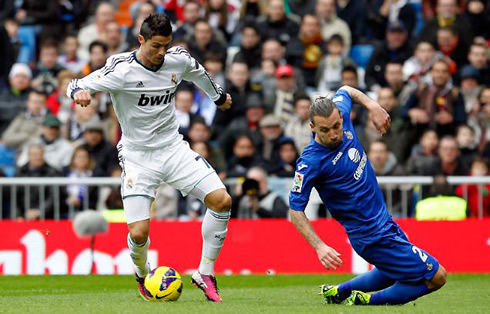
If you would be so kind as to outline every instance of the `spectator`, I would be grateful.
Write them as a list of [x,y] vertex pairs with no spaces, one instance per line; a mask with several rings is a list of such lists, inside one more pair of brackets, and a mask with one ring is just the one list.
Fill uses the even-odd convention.
[[231,37],[237,26],[239,17],[237,12],[234,7],[225,0],[210,0],[205,2],[204,7],[204,18],[209,21],[212,28],[223,33],[227,41],[230,41]]
[[293,65],[301,69],[306,85],[312,89],[316,89],[315,73],[325,52],[324,47],[325,45],[322,38],[320,30],[320,23],[317,16],[308,14],[303,16],[298,36],[291,38],[286,45],[286,58],[289,64]]
[[436,45],[437,31],[441,28],[447,26],[454,26],[457,34],[465,34],[461,39],[463,45],[467,46],[473,41],[473,32],[471,26],[463,15],[458,14],[459,11],[456,0],[437,0],[436,15],[432,19],[425,23],[424,28],[420,31],[418,41],[428,41]]
[[282,123],[287,123],[294,115],[294,96],[297,90],[294,73],[293,67],[287,64],[279,66],[276,70],[275,75],[277,83],[277,87],[272,111],[275,116],[279,118]]
[[9,78],[10,87],[0,92],[0,137],[7,128],[12,121],[12,120],[26,109],[26,103],[30,90],[30,81],[32,77],[32,73],[28,66],[20,63],[15,63],[10,71]]
[[73,112],[70,117],[69,121],[62,127],[62,132],[63,136],[75,144],[75,146],[80,145],[83,141],[83,133],[85,129],[86,124],[91,121],[99,121],[100,119],[97,113],[97,104],[92,104],[91,106],[83,107],[79,106],[75,106]]
[[480,77],[479,73],[477,69],[470,65],[465,65],[460,71],[459,75],[460,85],[461,89],[460,90],[463,96],[465,104],[465,110],[469,116],[476,109],[475,107],[478,101],[478,96],[483,88],[483,86],[479,84],[480,82]]
[[39,61],[39,63],[32,73],[34,78],[32,81],[31,86],[36,89],[42,91],[44,94],[49,95],[53,93],[57,88],[57,76],[60,71],[64,68],[57,63],[58,55],[58,45],[56,41],[51,39],[47,39],[41,43]]
[[[120,189],[121,191],[121,187],[120,185],[118,186],[111,186],[107,197],[105,201],[105,205],[107,209],[112,210],[119,210],[123,209],[123,204]],[[111,177],[121,178],[122,174],[122,169],[119,167],[114,167],[113,171],[111,173]]]
[[54,91],[51,95],[47,97],[47,107],[50,112],[54,115],[61,121],[62,125],[65,125],[69,120],[71,116],[72,112],[72,108],[73,100],[66,96],[66,90],[71,80],[75,78],[75,74],[67,70],[63,70],[58,73],[57,81],[58,89]]
[[416,23],[416,13],[414,7],[410,5],[408,0],[375,0],[370,2],[370,10],[372,10],[370,21],[370,26],[374,34],[374,38],[380,40],[384,39],[385,31],[388,23],[390,22],[401,21],[407,28],[408,38],[412,38],[412,34]]
[[69,141],[61,137],[60,126],[61,128],[61,123],[57,117],[47,113],[42,124],[40,135],[34,138],[31,138],[27,144],[23,148],[17,160],[17,166],[21,167],[28,162],[28,148],[34,144],[38,144],[42,146],[44,150],[44,158],[47,164],[59,171],[70,164],[73,148]]
[[282,137],[278,143],[279,149],[279,163],[277,164],[275,169],[271,169],[270,175],[281,177],[289,178],[293,178],[295,173],[296,167],[296,162],[299,156],[295,143],[293,139],[288,137]]
[[79,74],[79,76],[85,76],[101,68],[105,65],[108,53],[108,46],[104,42],[96,40],[92,42],[89,46],[89,62],[84,66],[82,70]]
[[408,59],[412,54],[412,48],[409,40],[406,26],[400,21],[390,22],[387,27],[386,34],[386,40],[376,46],[366,68],[366,75],[365,79],[368,89],[375,90],[384,84],[384,76],[386,64],[392,62],[397,62],[402,63]]
[[433,64],[439,59],[443,57],[441,53],[435,51],[434,47],[431,42],[426,41],[422,41],[417,44],[415,50],[414,55],[405,61],[403,65],[403,77],[404,81],[413,81],[418,84],[419,82],[424,81],[424,78],[428,75]]
[[386,64],[384,75],[384,82],[383,87],[389,87],[394,91],[396,98],[401,94],[404,88],[405,84],[403,78],[403,67],[402,63],[396,62],[390,62]]
[[283,134],[283,130],[281,124],[281,120],[276,116],[271,114],[267,114],[259,123],[261,136],[261,141],[258,146],[257,144],[259,157],[263,160],[264,164],[264,168],[268,171],[274,168],[278,164],[279,160],[279,143]]
[[183,89],[178,89],[175,95],[175,113],[177,121],[180,125],[179,129],[179,133],[183,135],[186,139],[188,130],[193,120],[197,116],[190,112],[193,105],[193,94],[191,90]]
[[366,23],[366,15],[367,9],[363,1],[359,0],[336,0],[336,9],[338,17],[344,21],[349,25],[352,36],[352,43],[357,44],[361,39],[365,31]]
[[85,125],[85,129],[83,135],[85,142],[82,146],[87,150],[95,161],[94,176],[100,176],[105,177],[110,176],[113,170],[118,164],[118,154],[116,148],[112,144],[105,140],[103,133],[103,127],[101,121],[90,121]]
[[[7,83],[9,74],[13,65],[19,58],[20,43],[17,38],[18,30],[18,26],[13,20],[9,20],[4,23],[0,21],[0,47],[2,47],[2,57],[0,60],[0,93],[7,87]],[[10,24],[13,27],[9,27]],[[31,53],[29,50],[29,54]]]
[[327,42],[327,54],[323,57],[316,71],[315,78],[316,76],[316,86],[319,92],[323,93],[332,91],[340,86],[342,70],[346,65],[354,65],[354,62],[349,57],[345,57],[345,49],[342,37],[337,34],[333,34]]
[[101,2],[97,7],[95,14],[95,18],[94,22],[82,28],[78,34],[78,40],[79,44],[78,55],[79,56],[87,61],[89,58],[89,47],[92,42],[100,38],[105,31],[108,23],[114,20],[114,8],[112,4],[108,2]]
[[287,5],[288,5],[291,12],[301,17],[303,17],[308,14],[314,14],[316,0],[287,0]]
[[36,91],[31,91],[29,93],[26,105],[26,112],[19,113],[13,121],[9,125],[2,135],[2,142],[6,147],[19,149],[27,143],[33,136],[37,136],[41,128],[41,124],[46,114],[46,96],[43,94]]
[[451,176],[464,176],[468,175],[468,169],[459,157],[460,157],[460,150],[458,149],[457,142],[455,138],[451,136],[444,136],[440,141],[438,151],[438,158],[435,160],[424,165],[424,168],[421,175],[430,176],[440,175]]
[[[271,59],[261,59],[261,66],[259,70],[252,74],[251,81],[252,85],[259,84],[261,85],[263,94],[264,104],[269,104],[273,104],[277,87],[277,82],[275,76],[275,72],[277,68],[278,64]],[[270,108],[273,106],[271,105],[268,107]]]
[[238,206],[232,209],[232,212],[235,212],[238,218],[251,218],[255,219],[260,218],[287,218],[288,211],[288,207],[285,201],[276,193],[270,190],[269,189],[267,177],[267,172],[263,169],[259,167],[252,167],[247,173],[247,178],[237,190],[240,192],[235,195],[236,201],[232,202]]
[[486,143],[490,143],[490,87],[485,87],[479,93],[477,102],[476,102],[471,114],[468,119],[468,123],[475,131],[475,136],[477,140],[479,152],[482,152]]
[[77,36],[70,34],[63,39],[62,47],[64,54],[58,56],[57,63],[61,66],[65,68],[73,73],[79,73],[86,64],[87,60],[83,59],[78,56],[78,52],[79,45],[78,41]]
[[271,0],[268,5],[267,12],[267,16],[259,19],[257,24],[262,40],[272,39],[271,38],[279,40],[284,45],[290,40],[298,35],[299,29],[299,23],[287,16],[286,15],[283,0]]
[[250,136],[246,134],[242,134],[237,137],[233,145],[233,153],[230,158],[227,158],[228,162],[227,163],[226,177],[232,178],[235,177],[242,177],[246,175],[247,171],[251,168],[260,164],[260,159],[256,153],[256,145]]
[[[391,152],[387,143],[382,140],[376,140],[370,144],[369,149],[368,157],[377,176],[404,176],[405,174],[402,166],[398,162],[393,152]],[[380,186],[388,207],[392,215],[399,217],[402,217],[402,194],[401,187],[397,185],[391,185],[388,190],[386,186]],[[388,197],[388,193],[392,193],[390,197]]]
[[241,61],[247,63],[250,70],[257,70],[261,65],[261,40],[260,36],[259,31],[256,25],[251,23],[247,23],[242,26],[241,32],[241,40],[240,49],[234,58],[234,61]]
[[321,25],[321,30],[322,36],[324,41],[328,42],[332,36],[336,34],[342,37],[343,42],[345,46],[345,52],[347,53],[350,51],[352,38],[350,29],[347,23],[343,20],[337,16],[335,0],[317,0],[316,4],[315,9],[316,14],[320,21]]
[[437,133],[432,129],[428,129],[424,131],[418,144],[413,147],[411,154],[407,162],[406,169],[406,173],[412,175],[422,175],[423,169],[427,164],[431,164],[435,163],[437,156],[437,152],[439,143],[439,139]]
[[305,95],[298,95],[295,100],[295,115],[290,119],[286,125],[285,130],[285,136],[292,138],[296,146],[297,151],[301,153],[305,146],[311,142],[312,134],[309,117],[309,111],[311,104],[311,100],[309,96]]
[[[211,52],[205,54],[203,64],[206,70],[211,76],[216,83],[221,86],[225,86],[226,82],[224,71],[225,66],[222,59],[218,56]],[[214,114],[215,110],[213,113],[213,117],[215,115]]]
[[239,18],[241,22],[255,22],[260,17],[265,17],[267,14],[268,1],[264,0],[242,0],[240,7]]
[[[456,194],[461,197],[468,199],[469,212],[472,217],[486,217],[490,216],[490,184],[482,185],[481,190],[478,184],[466,184],[456,187]],[[488,176],[488,163],[486,159],[481,158],[477,157],[472,161],[470,175],[477,177],[484,177]],[[479,194],[482,193],[481,200],[481,213],[480,210],[480,199]]]
[[244,117],[239,117],[234,120],[219,137],[219,142],[226,157],[232,154],[231,149],[237,136],[247,133],[251,137],[254,143],[258,143],[261,137],[259,129],[259,124],[265,114],[265,106],[262,99],[258,93],[253,93],[248,96],[246,105],[247,109]]
[[479,73],[479,77],[483,85],[490,86],[490,66],[488,58],[488,54],[487,52],[488,48],[483,45],[479,44],[472,44],[469,51],[468,56],[468,60],[470,65],[477,69]]
[[[95,210],[98,202],[98,188],[95,186],[90,186],[83,184],[71,184],[66,187],[67,191],[67,197],[66,202],[69,207],[73,207],[77,211],[85,210],[85,203],[87,204],[87,208]],[[65,170],[65,176],[75,180],[81,178],[88,178],[93,176],[93,171],[95,167],[95,162],[91,157],[88,151],[82,147],[77,147],[73,152],[69,166]]]
[[459,35],[456,31],[454,27],[447,26],[445,27],[441,27],[437,32],[437,46],[439,51],[442,52],[446,59],[450,61],[451,67],[451,74],[455,74],[458,69],[463,65],[467,63],[468,47],[461,39]]
[[453,190],[443,175],[434,176],[434,181],[430,189],[430,194],[418,202],[416,206],[416,220],[464,220],[467,215],[467,202],[463,199],[454,194]]
[[[68,218],[66,208],[62,202],[55,204],[55,202],[64,199],[64,192],[61,188],[58,193],[55,193],[55,186],[50,186],[44,189],[44,208],[40,208],[41,202],[40,188],[32,188],[29,186],[21,186],[17,191],[17,207],[19,211],[16,216],[23,217],[28,220],[45,219],[51,219]],[[45,158],[44,149],[42,145],[38,144],[33,144],[27,148],[28,154],[28,162],[18,169],[16,176],[21,178],[30,177],[38,178],[57,177],[61,177],[61,172],[53,168],[46,163]],[[55,211],[56,206],[60,208],[60,212]],[[59,194],[59,199],[54,198],[56,194]]]
[[[198,116],[193,120],[188,132],[188,137],[189,143],[201,142],[210,143],[211,133],[210,128],[206,125],[205,120]],[[225,163],[222,151],[217,147],[213,147],[211,152],[212,158],[219,169],[225,169]]]
[[187,38],[191,38],[194,34],[194,29],[196,23],[200,17],[201,13],[201,5],[199,1],[191,0],[185,1],[183,12],[184,20],[180,24],[180,25],[173,34],[173,39]]
[[125,41],[119,25],[116,21],[111,21],[106,24],[105,30],[103,34],[101,34],[101,41],[106,43],[108,49],[107,54],[109,56],[123,52],[128,49],[128,45]]
[[453,86],[449,71],[449,64],[443,60],[439,60],[433,66],[431,72],[432,84],[424,84],[420,86],[419,90],[412,94],[404,108],[402,115],[404,118],[411,121],[413,125],[415,134],[414,139],[418,139],[419,135],[426,127],[436,128],[438,135],[454,134],[456,126],[466,122],[466,114],[464,106],[464,100],[457,88]]
[[461,162],[465,165],[465,167],[469,169],[471,165],[473,160],[477,155],[477,145],[475,137],[475,132],[473,128],[465,124],[458,126],[456,133],[456,139],[460,153],[460,158]]
[[187,40],[189,44],[189,51],[194,58],[200,63],[202,64],[204,60],[204,56],[207,52],[211,52],[215,54],[220,56],[224,64],[226,61],[226,57],[227,57],[225,44],[217,39],[215,32],[206,20],[200,18],[195,24],[195,28],[193,36],[189,36]]
[[60,18],[60,6],[58,1],[22,0],[20,9],[16,12],[15,17],[16,21],[21,25],[33,25],[41,28],[40,37],[43,39],[54,36],[62,33],[61,23],[56,23]]
[[487,39],[490,38],[490,31],[488,27],[490,24],[490,18],[488,14],[488,1],[478,0],[466,0],[465,17],[469,22],[474,33],[476,37],[480,36]]

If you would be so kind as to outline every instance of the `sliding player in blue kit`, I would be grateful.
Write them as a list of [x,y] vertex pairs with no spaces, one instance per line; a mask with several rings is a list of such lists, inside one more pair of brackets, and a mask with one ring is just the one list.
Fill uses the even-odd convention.
[[[359,103],[368,110],[378,131],[384,134],[390,125],[390,117],[380,105],[361,92],[346,85],[338,90],[332,99],[318,97],[310,107],[310,118],[314,139],[304,150],[298,160],[294,181],[289,197],[291,220],[299,231],[316,251],[321,262],[327,269],[335,269],[341,266],[342,262],[337,251],[324,243],[315,232],[304,212],[309,199],[311,190],[315,187],[332,216],[344,226],[352,246],[357,253],[376,268],[337,286],[325,284],[321,286],[321,293],[328,303],[352,305],[391,305],[407,303],[441,288],[446,283],[446,272],[436,259],[423,250],[410,243],[406,236],[388,212],[373,169],[354,131],[350,117],[352,102]],[[371,295],[366,292],[379,291]]]

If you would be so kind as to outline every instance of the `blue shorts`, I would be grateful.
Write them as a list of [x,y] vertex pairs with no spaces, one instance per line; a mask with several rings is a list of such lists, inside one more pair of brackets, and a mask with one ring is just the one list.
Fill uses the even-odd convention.
[[436,273],[439,267],[438,261],[426,252],[410,243],[407,237],[398,225],[394,221],[389,220],[381,232],[369,237],[351,240],[351,244],[355,251],[364,259],[386,275],[396,281],[407,282],[418,282],[426,280],[431,280]]

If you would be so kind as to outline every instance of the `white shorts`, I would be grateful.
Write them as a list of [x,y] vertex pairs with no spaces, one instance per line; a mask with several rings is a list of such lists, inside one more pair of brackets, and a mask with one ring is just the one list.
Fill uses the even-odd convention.
[[122,177],[121,194],[123,199],[130,196],[145,196],[154,199],[157,190],[161,183],[165,182],[181,192],[183,196],[192,194],[203,201],[206,195],[214,191],[225,187],[215,171],[203,157],[190,149],[189,144],[185,141],[177,141],[176,143],[161,149],[141,150],[132,150],[125,147],[120,143],[116,146],[119,152],[119,160],[122,170]]

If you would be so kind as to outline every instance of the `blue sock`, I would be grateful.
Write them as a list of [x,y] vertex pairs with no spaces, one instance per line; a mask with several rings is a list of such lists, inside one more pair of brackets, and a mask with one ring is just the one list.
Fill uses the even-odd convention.
[[342,299],[346,298],[351,294],[352,290],[357,290],[365,292],[377,291],[383,289],[392,285],[395,281],[391,279],[374,267],[372,270],[368,272],[354,278],[349,281],[342,284],[338,287],[339,295]]
[[428,288],[424,283],[414,284],[409,284],[400,282],[396,282],[393,286],[387,288],[372,295],[369,304],[372,305],[390,305],[405,304],[431,292]]

